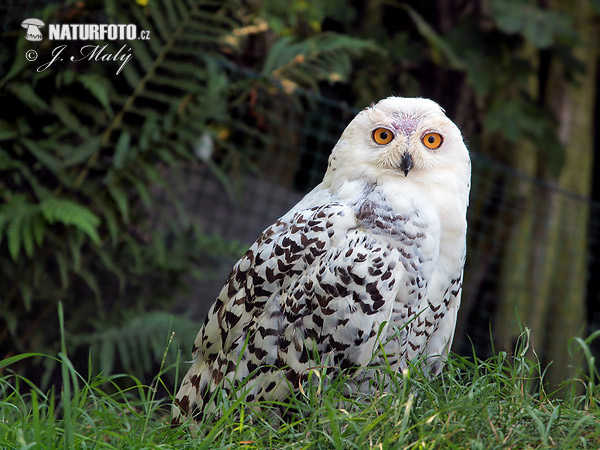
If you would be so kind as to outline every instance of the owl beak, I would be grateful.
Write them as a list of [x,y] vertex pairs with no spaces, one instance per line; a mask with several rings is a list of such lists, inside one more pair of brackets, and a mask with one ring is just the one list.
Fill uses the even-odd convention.
[[405,177],[406,177],[413,166],[413,162],[411,157],[409,153],[404,153],[401,159],[400,165],[400,169],[404,172]]

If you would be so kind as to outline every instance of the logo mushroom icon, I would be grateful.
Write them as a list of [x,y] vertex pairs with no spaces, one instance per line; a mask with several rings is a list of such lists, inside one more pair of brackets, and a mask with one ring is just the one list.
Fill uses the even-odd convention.
[[21,25],[22,27],[27,29],[25,38],[30,41],[42,41],[42,34],[40,28],[44,26],[44,22],[38,19],[30,18],[23,21]]

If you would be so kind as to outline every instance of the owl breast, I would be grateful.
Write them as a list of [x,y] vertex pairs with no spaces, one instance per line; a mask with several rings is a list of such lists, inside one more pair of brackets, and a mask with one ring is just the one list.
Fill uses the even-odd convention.
[[[456,298],[459,293],[462,280],[462,272],[450,270],[444,265],[439,265],[440,255],[442,227],[435,209],[425,198],[418,201],[408,196],[394,202],[389,202],[384,194],[376,187],[367,187],[363,198],[356,204],[356,219],[363,229],[396,250],[399,261],[397,273],[399,283],[389,321],[392,326],[388,327],[385,349],[389,363],[404,369],[409,362],[423,353],[430,339],[436,335],[449,309],[457,309]],[[431,354],[430,371],[436,373],[440,369],[439,356],[445,353],[450,337],[445,335],[440,338],[439,352]]]

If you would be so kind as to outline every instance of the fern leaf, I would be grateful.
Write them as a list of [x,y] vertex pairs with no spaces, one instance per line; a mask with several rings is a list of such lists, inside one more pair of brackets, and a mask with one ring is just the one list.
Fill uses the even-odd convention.
[[[129,41],[132,48],[132,53],[134,53],[136,59],[140,64],[144,71],[150,70],[153,65],[155,58],[151,53],[150,49],[140,41]],[[123,73],[127,72],[129,69],[130,63],[124,68]],[[157,47],[156,51],[157,53],[161,50]]]
[[109,253],[101,248],[98,248],[95,253],[99,258],[103,265],[112,273],[117,277],[119,286],[119,291],[121,294],[124,292],[126,281],[126,276],[123,270],[116,264],[114,260]]
[[149,181],[151,185],[160,184],[158,185],[163,185],[163,178],[157,169],[155,165],[146,161],[140,161],[139,169],[144,173],[145,178]]
[[27,150],[33,154],[38,160],[38,161],[52,172],[54,173],[58,173],[62,166],[62,163],[55,156],[43,149],[39,143],[31,141],[28,139],[22,139],[20,142],[25,146]]
[[54,255],[56,260],[63,289],[66,289],[68,285],[68,275],[70,268],[69,261],[66,254],[62,250],[58,250]]
[[141,130],[139,140],[139,148],[144,151],[149,149],[151,142],[155,140],[158,137],[157,132],[157,127],[158,117],[153,114],[148,114]]
[[130,146],[131,134],[125,130],[124,130],[119,137],[119,138],[115,147],[115,152],[113,161],[115,168],[119,170],[125,167],[128,158],[128,154],[130,150]]
[[[121,73],[128,84],[133,90],[141,83],[143,75],[139,72],[136,66],[131,64],[128,64]],[[141,51],[135,53],[140,55],[140,61],[144,61],[141,57],[142,53]],[[135,45],[132,44],[132,46],[135,51]]]
[[13,83],[9,85],[11,92],[13,92],[18,99],[30,108],[37,111],[44,111],[48,110],[48,104],[38,95],[30,84],[20,83]]
[[21,228],[21,223],[23,219],[23,215],[18,215],[13,218],[8,227],[6,235],[7,235],[9,253],[13,261],[17,261],[20,252],[22,239]]
[[[14,139],[17,135],[17,131],[13,128],[5,128],[0,126],[0,141],[10,140]],[[0,165],[0,169],[1,171],[1,167]]]
[[86,207],[77,203],[66,199],[55,197],[49,197],[40,204],[42,213],[47,221],[52,224],[58,222],[67,225],[72,225],[84,232],[94,243],[99,244],[100,240],[97,229],[100,223],[100,219]]
[[38,247],[42,246],[46,229],[46,223],[42,216],[38,214],[32,218],[32,231],[35,243]]
[[107,339],[100,342],[99,348],[100,356],[100,370],[103,375],[107,375],[112,373],[114,365],[115,360],[114,359],[114,340]]
[[37,206],[29,203],[24,195],[14,195],[8,203],[0,206],[0,235],[3,228],[6,227],[6,237],[8,241],[8,245],[9,253],[13,261],[17,261],[22,248],[28,257],[33,254],[34,240],[33,222],[35,217],[38,212]]
[[93,276],[92,273],[85,269],[80,267],[75,270],[76,274],[84,281],[87,286],[93,293],[97,303],[101,305],[102,301],[102,297],[100,288],[97,281],[96,277]]
[[3,214],[0,211],[0,243],[1,245],[4,237],[4,229],[9,221],[9,217],[7,215]]
[[65,102],[61,100],[57,97],[53,97],[51,103],[53,110],[64,125],[68,128],[81,136],[81,137],[86,138],[89,136],[89,133],[76,116],[70,111]]
[[[157,27],[159,34],[163,41],[168,41],[171,37],[171,28],[165,20],[165,16],[161,10],[159,10],[158,2],[150,2],[149,7],[152,17]],[[180,26],[180,23],[175,24]]]
[[117,339],[116,342],[118,353],[120,360],[121,365],[130,373],[133,372],[135,373],[135,367],[133,366],[131,356],[132,352],[129,345],[127,339]]
[[359,55],[367,51],[379,51],[378,47],[371,41],[333,33],[322,33],[308,38],[302,41],[296,41],[291,37],[283,37],[272,46],[264,63],[262,71],[264,75],[273,76],[283,81],[288,80],[306,86],[315,87],[317,82],[323,80],[334,81],[338,78],[342,79],[347,77],[350,68],[349,57]]
[[67,168],[81,163],[88,160],[93,154],[99,150],[100,144],[100,137],[94,137],[96,138],[86,140],[83,144],[76,148],[72,150],[71,154],[63,163],[63,167]]
[[107,79],[97,74],[80,74],[77,79],[99,102],[109,114],[110,117],[114,116],[114,112],[110,104],[109,94],[110,90],[110,83]]
[[442,38],[420,14],[414,9],[408,5],[402,3],[401,7],[407,11],[416,27],[419,32],[423,37],[431,46],[431,48],[437,51],[445,57],[451,67],[456,70],[465,71],[466,67],[463,61],[454,51],[444,38]]
[[172,1],[164,2],[161,5],[165,8],[166,16],[169,26],[169,28],[173,29],[177,27],[181,21],[181,19],[178,15],[176,11]]
[[144,206],[150,208],[152,204],[152,198],[146,183],[136,176],[130,173],[126,174],[126,178],[135,188]]
[[24,306],[26,311],[30,312],[32,308],[33,290],[33,286],[32,286],[28,284],[23,283],[19,285],[19,288]]
[[129,202],[127,196],[125,192],[121,186],[115,184],[111,184],[108,189],[110,195],[114,201],[120,213],[122,218],[125,223],[129,223]]
[[22,214],[22,219],[20,224],[21,228],[21,235],[22,245],[26,255],[30,258],[33,254],[34,246],[34,239],[32,219],[32,213]]

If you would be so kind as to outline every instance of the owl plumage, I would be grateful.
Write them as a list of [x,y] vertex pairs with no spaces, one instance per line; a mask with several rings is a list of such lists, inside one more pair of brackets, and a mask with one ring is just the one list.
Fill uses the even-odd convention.
[[392,369],[401,370],[416,358],[424,358],[424,370],[434,375],[440,372],[452,342],[460,300],[466,249],[466,214],[470,184],[470,160],[460,132],[434,101],[418,98],[389,97],[360,112],[348,125],[332,152],[324,179],[292,209],[267,229],[236,264],[199,332],[193,349],[194,363],[184,378],[173,408],[174,425],[191,416],[197,418],[214,410],[213,394],[219,386],[226,394],[242,382],[245,401],[282,400],[295,388],[312,366],[327,364],[335,370],[362,368],[382,363],[381,346]]

